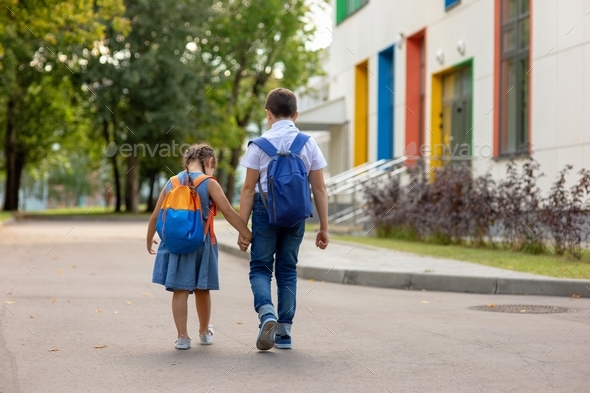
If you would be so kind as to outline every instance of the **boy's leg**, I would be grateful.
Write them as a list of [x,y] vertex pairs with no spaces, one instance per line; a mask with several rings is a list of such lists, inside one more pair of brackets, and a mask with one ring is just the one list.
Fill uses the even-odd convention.
[[251,245],[251,257],[249,277],[254,298],[254,305],[255,311],[259,313],[259,318],[266,314],[271,313],[274,317],[275,313],[271,295],[271,282],[273,270],[274,258],[279,231],[277,227],[268,223],[268,213],[258,194],[256,194],[253,207],[252,218],[252,229],[253,237]]
[[278,323],[276,333],[278,335],[290,335],[291,327],[296,309],[297,277],[297,265],[299,248],[302,242],[305,230],[305,221],[293,228],[282,228],[280,237],[277,244],[276,265],[276,275],[278,291]]
[[209,290],[202,290],[194,289],[196,307],[199,321],[199,334],[203,334],[208,333],[209,329],[209,325],[211,312],[211,299]]
[[174,321],[178,332],[178,337],[184,336],[185,338],[189,338],[187,331],[187,302],[189,294],[189,290],[176,290],[173,292],[172,303],[172,309]]

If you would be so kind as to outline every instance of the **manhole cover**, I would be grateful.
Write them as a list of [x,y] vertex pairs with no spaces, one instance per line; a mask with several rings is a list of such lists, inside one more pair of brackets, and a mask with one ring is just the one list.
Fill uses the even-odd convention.
[[558,313],[575,312],[575,310],[564,307],[551,306],[541,305],[504,305],[488,304],[490,305],[473,306],[468,308],[472,310],[511,313],[536,314]]

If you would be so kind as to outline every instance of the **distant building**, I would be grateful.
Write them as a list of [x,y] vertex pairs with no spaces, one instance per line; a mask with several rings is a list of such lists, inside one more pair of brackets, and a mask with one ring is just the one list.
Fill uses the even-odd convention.
[[508,156],[535,157],[545,175],[538,183],[546,192],[564,165],[573,164],[575,171],[590,167],[590,13],[590,3],[583,0],[409,0],[334,0],[333,38],[326,67],[328,75],[322,88],[328,96],[314,106],[301,110],[298,126],[303,130],[324,131],[329,138],[329,170],[333,175],[367,162],[404,156],[412,158],[424,155],[429,166],[453,164],[466,165],[478,176],[490,170],[496,179],[503,177]]

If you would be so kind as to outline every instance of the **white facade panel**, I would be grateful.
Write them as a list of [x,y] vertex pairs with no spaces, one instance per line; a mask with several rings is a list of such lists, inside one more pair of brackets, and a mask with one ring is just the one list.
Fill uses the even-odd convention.
[[[345,98],[348,122],[346,143],[348,147],[346,168],[350,167],[354,156],[355,66],[368,59],[369,67],[369,118],[368,145],[369,161],[375,161],[377,154],[378,100],[378,53],[394,44],[394,157],[404,155],[406,120],[410,115],[406,107],[406,66],[407,40],[396,41],[399,32],[406,38],[425,29],[426,57],[425,126],[430,128],[432,97],[432,76],[472,58],[473,72],[472,127],[473,169],[478,176],[489,170],[498,179],[505,178],[506,158],[490,158],[497,136],[493,126],[497,110],[493,95],[497,87],[495,56],[495,0],[462,0],[459,5],[448,11],[444,10],[444,0],[370,0],[366,5],[332,29],[334,36],[327,67],[330,83],[330,99]],[[530,78],[530,125],[533,156],[541,165],[541,170],[547,175],[538,182],[546,192],[565,163],[576,165],[576,172],[583,167],[590,168],[590,12],[590,0],[531,0],[531,56],[533,60]],[[465,54],[460,54],[456,47],[459,40],[465,42]],[[425,142],[429,142],[432,136],[428,130],[422,130]],[[436,56],[437,49],[444,53],[444,60],[441,65]]]

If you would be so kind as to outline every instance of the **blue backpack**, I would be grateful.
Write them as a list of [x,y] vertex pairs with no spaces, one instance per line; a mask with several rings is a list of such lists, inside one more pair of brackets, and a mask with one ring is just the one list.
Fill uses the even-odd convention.
[[268,196],[267,202],[258,179],[259,191],[269,215],[269,223],[278,226],[291,228],[312,215],[311,195],[307,171],[304,164],[299,155],[301,150],[310,136],[299,132],[291,145],[289,150],[285,152],[280,152],[264,137],[257,138],[249,142],[258,145],[271,159],[268,168],[267,176]]
[[[203,244],[207,234],[211,233],[211,241],[215,244],[215,238],[213,226],[213,219],[217,211],[215,204],[211,202],[211,206],[202,206],[197,187],[212,176],[200,175],[192,183],[187,173],[181,180],[178,175],[170,178],[172,188],[166,195],[159,212],[156,228],[158,234],[168,250],[176,254],[188,254],[200,248]],[[209,215],[204,226],[203,224],[203,208],[209,208]]]

